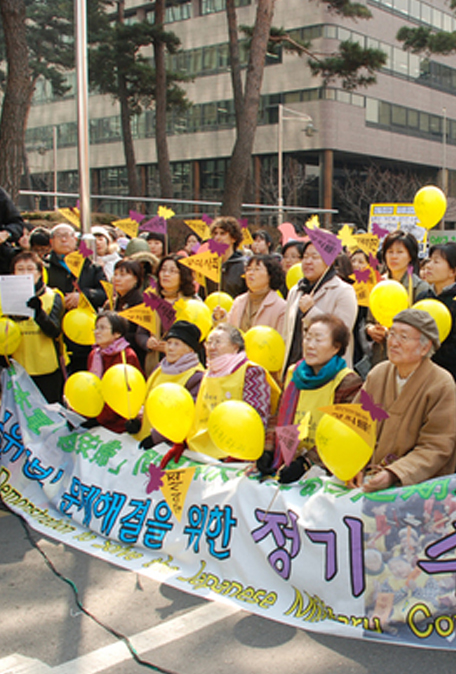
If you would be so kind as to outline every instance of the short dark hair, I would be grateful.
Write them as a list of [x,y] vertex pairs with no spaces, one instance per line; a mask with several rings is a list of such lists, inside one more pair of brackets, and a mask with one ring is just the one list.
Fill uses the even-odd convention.
[[384,263],[386,264],[386,253],[393,244],[397,242],[403,244],[409,253],[411,260],[410,265],[411,263],[416,271],[416,264],[417,266],[419,248],[417,240],[411,233],[400,230],[396,230],[389,233],[385,238],[382,245],[382,258]]
[[43,227],[35,227],[32,231],[30,235],[30,246],[50,246],[50,239],[51,239],[49,230]]
[[267,271],[269,278],[269,285],[272,290],[277,290],[281,288],[285,281],[285,275],[278,258],[272,255],[262,255],[258,254],[250,257],[247,262],[245,268],[248,269],[253,264],[263,264]]
[[261,230],[261,229],[252,233],[252,236],[253,240],[259,238],[266,242],[268,246],[268,249],[270,252],[273,246],[273,242],[272,239],[270,235],[266,230]]
[[287,250],[293,247],[297,250],[301,258],[302,259],[304,247],[304,242],[300,241],[290,240],[287,243],[282,246],[282,251],[281,249],[282,256],[284,256]]
[[98,314],[96,320],[96,325],[101,318],[105,318],[109,321],[113,333],[117,333],[124,337],[127,334],[129,326],[127,319],[117,313],[117,312],[110,310],[106,311],[103,311]]
[[235,251],[243,239],[243,235],[242,230],[237,219],[231,216],[219,216],[211,223],[210,227],[211,235],[217,227],[230,235],[234,239],[233,247]]
[[429,251],[429,258],[434,252],[438,252],[443,259],[445,259],[451,269],[456,269],[456,243],[450,242],[443,244],[438,244],[431,247]]
[[21,261],[26,261],[30,260],[34,262],[40,274],[42,274],[44,266],[42,259],[35,253],[31,251],[24,251],[15,256],[12,260],[10,268],[12,274],[14,274],[14,270],[17,263]]
[[140,288],[143,282],[143,269],[141,264],[136,260],[129,259],[127,258],[123,258],[116,263],[114,267],[114,271],[120,269],[124,269],[128,273],[136,277],[137,282],[135,287]]
[[174,262],[179,272],[180,280],[179,291],[186,297],[192,297],[195,293],[194,279],[192,270],[184,265],[179,264],[179,260],[186,259],[185,255],[169,254],[162,258],[157,268],[156,274],[157,278],[157,287],[160,295],[162,296],[163,290],[160,281],[159,275],[164,263],[170,260]]
[[342,356],[345,352],[349,343],[350,337],[350,331],[344,322],[338,317],[333,314],[322,314],[322,315],[311,318],[306,327],[308,330],[312,324],[322,323],[328,326],[331,332],[332,343],[334,347],[339,346],[339,350],[337,355]]

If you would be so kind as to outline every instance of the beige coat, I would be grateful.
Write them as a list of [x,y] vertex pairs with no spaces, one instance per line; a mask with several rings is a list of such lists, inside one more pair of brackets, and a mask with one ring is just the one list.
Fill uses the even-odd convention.
[[[353,349],[353,331],[358,311],[356,294],[352,286],[336,276],[335,276],[315,290],[314,299],[315,305],[304,315],[304,325],[313,317],[326,313],[334,314],[342,320],[350,331],[350,340],[349,345],[344,355],[348,367],[352,367]],[[284,329],[286,344],[286,349],[285,364],[291,347],[301,294],[296,284],[290,291],[287,300]]]
[[[276,291],[271,290],[264,299],[255,317],[254,325],[262,325],[272,327],[284,337],[283,327],[286,308],[286,301],[278,295]],[[236,327],[240,327],[243,314],[246,309],[248,301],[249,293],[247,292],[235,298],[228,317],[228,321]]]
[[[373,399],[376,404],[381,405],[389,415],[388,419],[377,423],[377,442],[371,464],[380,464],[390,453],[398,457],[391,465],[391,469],[397,476],[403,485],[415,484],[442,475],[453,473],[456,465],[456,389],[454,380],[447,371],[425,358],[419,367],[405,384],[400,394],[397,395],[395,366],[387,360],[374,367],[369,374],[363,387]],[[359,402],[359,393],[354,402]]]

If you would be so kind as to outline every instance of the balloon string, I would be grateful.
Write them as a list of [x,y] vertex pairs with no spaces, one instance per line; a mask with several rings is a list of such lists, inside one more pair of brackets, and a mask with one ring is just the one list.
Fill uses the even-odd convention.
[[132,389],[131,388],[128,381],[127,363],[126,360],[125,350],[122,350],[121,353],[122,362],[124,367],[124,375],[127,392],[127,400],[128,414],[128,418],[131,419],[132,417],[131,411],[131,407],[130,394]]

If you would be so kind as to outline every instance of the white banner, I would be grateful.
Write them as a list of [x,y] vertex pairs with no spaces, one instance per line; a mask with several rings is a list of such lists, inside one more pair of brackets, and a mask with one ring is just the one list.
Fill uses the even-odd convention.
[[196,595],[230,603],[264,617],[308,630],[431,648],[455,648],[455,609],[456,537],[454,520],[456,479],[454,475],[410,487],[363,495],[359,490],[349,491],[339,480],[318,477],[283,486],[246,474],[243,464],[199,464],[184,457],[163,474],[156,467],[162,455],[154,449],[143,452],[129,435],[116,435],[100,427],[88,430],[77,427],[80,418],[57,405],[48,405],[22,368],[15,364],[4,373],[1,417],[0,492],[5,503],[26,519],[34,529],[85,552]]

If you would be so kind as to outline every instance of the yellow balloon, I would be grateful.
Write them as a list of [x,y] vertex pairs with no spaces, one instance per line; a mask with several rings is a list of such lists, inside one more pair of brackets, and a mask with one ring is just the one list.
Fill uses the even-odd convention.
[[67,380],[64,387],[64,394],[69,404],[73,410],[82,415],[88,417],[97,417],[101,412],[104,406],[104,400],[102,390],[101,380],[93,373],[86,371],[82,371],[72,374]]
[[176,312],[176,320],[186,320],[196,325],[200,329],[201,333],[200,342],[205,339],[212,328],[212,314],[208,306],[202,301],[190,299],[185,301],[185,305],[183,307],[179,307]]
[[369,306],[374,317],[379,323],[385,327],[390,328],[397,313],[408,308],[408,294],[406,289],[400,282],[393,280],[384,280],[379,283],[372,289],[369,299]]
[[219,306],[229,312],[231,308],[233,303],[233,299],[228,293],[224,292],[213,292],[205,299],[205,303],[212,313],[216,307]]
[[433,317],[437,325],[439,333],[439,338],[441,343],[447,338],[450,333],[452,325],[452,319],[451,312],[445,304],[436,299],[423,299],[414,304],[412,308],[425,311]]
[[293,286],[297,284],[302,277],[303,279],[303,272],[301,263],[297,263],[291,267],[288,271],[286,275],[286,284],[289,291]]
[[282,369],[285,353],[285,343],[281,335],[274,329],[268,326],[254,326],[247,331],[244,336],[245,342],[245,348],[247,356],[250,360],[260,365],[269,371],[275,372]]
[[183,386],[175,383],[163,383],[152,389],[146,401],[146,410],[151,426],[168,439],[175,443],[183,442],[187,436],[192,426],[194,419],[195,405],[192,397],[188,390]]
[[209,416],[208,429],[212,442],[223,452],[228,456],[242,460],[253,461],[257,460],[263,452],[265,435],[264,425],[258,412],[246,402],[232,400],[221,403],[214,408]]
[[19,326],[12,320],[2,317],[0,320],[0,355],[9,355],[15,352],[19,346],[22,336]]
[[431,229],[441,220],[445,213],[447,205],[447,201],[445,195],[441,189],[435,186],[429,185],[422,188],[415,194],[414,201],[414,209],[420,225],[427,229]]
[[373,450],[353,429],[339,420],[325,413],[317,426],[315,440],[319,456],[325,465],[335,476],[344,481],[351,480],[359,471],[365,467],[371,457]]
[[96,318],[96,314],[92,312],[84,310],[85,309],[76,308],[65,314],[62,325],[63,331],[70,340],[78,344],[85,345],[91,345],[95,343],[94,330]]
[[131,419],[137,416],[144,402],[146,391],[146,382],[141,372],[135,367],[129,364],[120,363],[109,368],[103,376],[101,382],[103,395],[106,403],[118,414],[127,419]]

